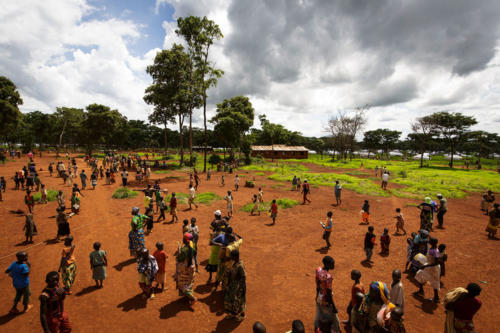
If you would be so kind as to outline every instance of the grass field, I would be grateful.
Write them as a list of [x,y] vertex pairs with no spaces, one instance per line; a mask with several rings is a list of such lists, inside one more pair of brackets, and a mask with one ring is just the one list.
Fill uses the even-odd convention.
[[[299,204],[299,202],[298,201],[286,198],[281,198],[283,199],[278,199],[276,202],[278,206],[278,209],[286,209],[291,208]],[[261,212],[265,211],[269,211],[272,202],[268,200],[268,202],[261,203],[259,206],[259,211]],[[253,203],[249,203],[242,207],[241,210],[245,212],[251,212],[254,204]]]

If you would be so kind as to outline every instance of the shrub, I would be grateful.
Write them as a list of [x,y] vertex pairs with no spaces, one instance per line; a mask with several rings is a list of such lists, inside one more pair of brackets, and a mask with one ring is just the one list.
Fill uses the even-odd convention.
[[113,193],[112,197],[115,199],[122,199],[133,198],[137,196],[139,192],[135,191],[134,191],[126,187],[120,187]]
[[208,163],[212,165],[212,167],[217,164],[221,161],[221,159],[220,155],[213,153],[215,154],[211,154],[208,160]]
[[190,159],[189,156],[185,156],[185,161],[184,165],[192,167],[195,166],[198,158],[198,155],[195,153],[193,153]]
[[[54,201],[58,200],[57,199],[56,197],[58,193],[58,191],[50,189],[48,190],[47,191],[47,199],[49,202]],[[38,192],[33,195],[33,197],[35,202],[40,202],[41,200],[41,192]]]
[[246,181],[244,186],[250,188],[254,188],[255,186],[254,182],[252,181]]

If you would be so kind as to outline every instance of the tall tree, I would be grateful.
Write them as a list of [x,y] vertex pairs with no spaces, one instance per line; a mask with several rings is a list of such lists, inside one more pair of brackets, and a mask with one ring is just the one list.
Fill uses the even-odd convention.
[[226,146],[233,147],[241,147],[243,137],[253,124],[254,120],[254,110],[251,103],[247,97],[241,96],[237,96],[230,99],[226,99],[221,103],[217,104],[216,115],[209,121],[215,124],[214,128],[214,132],[225,141]]
[[146,72],[151,75],[153,79],[153,83],[146,89],[144,99],[146,103],[154,105],[158,118],[154,117],[153,120],[159,120],[163,122],[164,126],[164,132],[166,138],[166,125],[168,121],[173,121],[177,116],[180,136],[180,165],[184,164],[184,155],[183,128],[185,116],[189,114],[193,101],[196,97],[196,92],[193,88],[192,75],[192,63],[191,59],[184,51],[184,47],[175,43],[170,50],[163,50],[156,55],[153,65],[148,66]]
[[457,147],[462,143],[470,129],[471,126],[478,124],[475,118],[470,116],[466,116],[460,113],[439,112],[428,116],[431,123],[439,136],[447,145],[450,150],[450,161],[449,166],[453,169],[453,158]]
[[367,142],[373,149],[379,149],[383,150],[385,155],[388,160],[389,156],[389,151],[395,148],[395,146],[402,132],[385,129],[378,129],[376,130],[368,131],[364,133],[364,139],[363,141],[366,145]]
[[408,139],[409,139],[413,148],[420,153],[420,167],[423,168],[423,159],[424,153],[432,147],[434,142],[433,137],[435,136],[435,132],[433,124],[431,119],[427,116],[417,118],[415,122],[411,126],[413,133],[408,134]]
[[356,108],[350,115],[346,112],[339,111],[336,116],[330,118],[326,129],[331,133],[335,150],[339,152],[342,157],[346,160],[348,151],[352,159],[352,154],[356,146],[356,136],[366,124],[366,119],[365,114],[368,106]]
[[63,136],[67,133],[74,138],[77,134],[81,127],[80,127],[82,123],[84,114],[83,109],[63,107],[58,107],[53,115],[55,123],[55,127],[59,134],[58,142],[56,150],[56,156],[58,156],[63,142]]
[[500,148],[500,137],[495,133],[490,133],[483,131],[473,131],[468,133],[465,141],[461,148],[462,149],[477,156],[477,163],[480,167],[482,157],[486,158]]
[[[206,114],[207,100],[207,90],[211,87],[216,85],[218,79],[224,74],[222,70],[216,69],[209,60],[209,51],[215,40],[223,39],[223,35],[218,25],[213,21],[208,19],[206,16],[202,18],[193,16],[184,18],[180,17],[177,22],[178,26],[176,33],[184,38],[188,46],[188,53],[196,69],[196,78],[198,82],[198,87],[197,91],[201,94],[203,106],[204,131],[204,147],[208,145],[207,130],[207,118]],[[206,172],[207,156],[207,151],[205,147],[204,152],[204,167],[203,171]],[[190,111],[190,120],[192,116],[192,108]]]
[[4,76],[0,76],[0,135],[6,137],[12,134],[12,133],[16,128],[21,119],[21,113],[18,106],[23,104],[23,101],[14,83]]
[[95,144],[109,146],[117,136],[116,133],[122,124],[123,117],[118,110],[113,110],[107,106],[99,104],[89,104],[86,108],[82,125],[85,134],[88,150],[91,154]]

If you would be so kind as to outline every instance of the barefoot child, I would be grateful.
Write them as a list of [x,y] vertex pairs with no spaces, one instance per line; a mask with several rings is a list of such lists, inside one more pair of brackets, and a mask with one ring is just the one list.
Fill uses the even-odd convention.
[[438,248],[440,255],[440,266],[441,268],[440,273],[440,277],[441,277],[445,276],[445,262],[446,262],[448,257],[447,256],[446,249],[446,245],[444,244],[440,244],[438,247]]
[[252,200],[253,204],[253,208],[252,208],[251,213],[250,215],[254,216],[254,211],[258,212],[258,215],[260,215],[259,204],[258,196],[255,194],[254,193]]
[[272,226],[273,224],[274,226],[278,211],[278,207],[274,198],[273,200],[269,211],[270,213],[270,217],[271,217],[273,221]]
[[406,234],[406,232],[404,228],[404,218],[400,208],[396,208],[396,216],[394,217],[396,220],[396,234],[400,234],[399,233],[400,228],[403,232],[405,236]]
[[25,236],[26,238],[25,243],[32,243],[33,241],[32,239],[34,235],[37,235],[37,229],[35,223],[34,224],[33,214],[29,213],[30,214],[26,214],[26,218],[25,225],[23,229],[25,232]]
[[25,202],[26,206],[27,205],[29,213],[33,213],[34,207],[34,201],[33,194],[32,196],[30,189],[26,190],[26,194],[24,198]]
[[388,232],[389,232],[388,228],[384,228],[383,234],[382,234],[380,239],[381,249],[381,254],[383,254],[388,255],[389,253],[390,237]]
[[45,187],[45,184],[41,184],[41,203],[43,204],[47,204],[48,200],[47,199],[47,191]]
[[371,258],[373,253],[373,249],[376,243],[376,237],[374,233],[373,234],[374,228],[373,226],[368,226],[368,231],[365,235],[364,244],[364,249],[366,254],[366,258],[365,262],[372,263]]
[[368,200],[364,200],[364,204],[363,204],[361,213],[362,217],[362,224],[369,224],[369,214],[370,206]]
[[177,201],[176,197],[175,192],[172,192],[172,196],[170,202],[170,213],[172,217],[172,221],[171,219],[170,223],[176,223],[180,220],[179,219],[177,215]]
[[166,260],[168,257],[164,250],[164,246],[162,242],[157,242],[156,245],[157,250],[153,253],[153,257],[156,259],[158,266],[158,271],[156,276],[155,277],[155,282],[157,283],[156,288],[159,288],[161,284],[161,290],[163,291],[165,287],[166,281],[166,273],[165,269],[166,265]]
[[233,209],[233,197],[231,191],[227,191],[227,195],[225,196],[224,197],[227,203],[227,215],[230,217],[232,217]]
[[330,210],[327,214],[327,218],[328,218],[327,222],[325,223],[320,222],[324,230],[323,237],[323,238],[326,242],[326,247],[327,249],[331,247],[330,241],[330,237],[332,230],[333,226],[333,222],[332,218],[333,214]]
[[18,314],[19,310],[17,309],[17,305],[19,301],[23,298],[23,312],[27,312],[34,306],[30,304],[30,294],[31,296],[29,276],[30,270],[30,264],[28,260],[28,255],[25,251],[21,251],[16,254],[17,261],[12,262],[12,263],[5,272],[12,277],[13,285],[16,291],[13,306],[9,312],[11,314]]

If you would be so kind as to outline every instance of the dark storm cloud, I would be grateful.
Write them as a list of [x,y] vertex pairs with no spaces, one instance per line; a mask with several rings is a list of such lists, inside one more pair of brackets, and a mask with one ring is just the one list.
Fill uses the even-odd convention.
[[[295,82],[315,68],[325,68],[347,61],[354,51],[367,55],[374,64],[357,75],[347,72],[336,72],[319,75],[318,80],[324,84],[336,86],[347,82],[377,85],[394,74],[396,66],[401,63],[411,66],[415,65],[428,70],[443,69],[451,74],[466,76],[473,72],[484,69],[495,54],[495,47],[500,34],[499,25],[500,4],[496,1],[444,0],[440,1],[430,0],[399,1],[381,0],[366,1],[356,0],[320,1],[294,0],[255,1],[233,1],[228,10],[228,18],[232,26],[232,31],[225,42],[225,53],[232,61],[232,71],[228,75],[231,83],[220,87],[245,94],[266,95],[273,82]],[[370,104],[385,105],[406,101],[417,95],[416,86],[410,86],[388,96],[383,87],[380,95]],[[372,92],[374,96],[379,95],[377,90]]]

